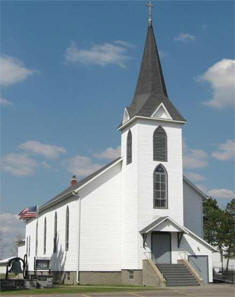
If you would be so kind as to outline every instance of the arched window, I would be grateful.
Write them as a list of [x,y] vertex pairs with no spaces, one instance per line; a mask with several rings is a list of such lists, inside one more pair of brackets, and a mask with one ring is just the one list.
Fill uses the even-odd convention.
[[153,191],[153,196],[154,201],[153,202],[154,208],[167,208],[168,206],[168,179],[166,170],[162,164],[161,164],[157,166],[154,172],[154,176],[153,178],[154,182]]
[[54,242],[53,252],[56,253],[57,251],[57,212],[55,212],[54,219],[54,240],[53,244]]
[[69,247],[69,209],[67,205],[66,212],[66,224],[65,228],[66,232],[65,237],[65,250],[68,251]]
[[132,162],[132,134],[130,129],[127,136],[127,153],[126,151],[127,158],[126,163],[129,164]]
[[167,136],[165,131],[160,125],[155,131],[153,135],[153,160],[167,162]]
[[46,247],[47,233],[47,225],[46,216],[44,219],[44,242],[43,249],[43,253],[46,254]]
[[28,255],[30,258],[30,254],[31,242],[31,236],[29,236],[29,250]]
[[35,243],[35,256],[37,256],[38,248],[38,221],[36,224],[36,228]]
[[26,253],[28,256],[28,235],[26,238]]

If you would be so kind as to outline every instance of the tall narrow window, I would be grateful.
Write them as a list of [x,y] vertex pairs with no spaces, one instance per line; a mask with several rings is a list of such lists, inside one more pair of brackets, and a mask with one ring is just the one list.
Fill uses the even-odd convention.
[[38,222],[36,223],[36,227],[35,242],[35,256],[37,256],[38,248]]
[[26,240],[26,253],[28,256],[29,250],[28,239],[29,237],[27,235]]
[[29,236],[29,248],[28,255],[30,258],[30,250],[31,240],[31,236]]
[[127,136],[127,153],[126,151],[127,158],[126,163],[129,164],[132,162],[132,134],[130,129]]
[[54,244],[53,248],[53,252],[56,253],[57,251],[57,212],[55,212],[54,219],[54,237],[53,241],[54,240],[53,244]]
[[154,195],[154,204],[153,202],[154,208],[167,208],[168,206],[168,196],[167,192],[168,188],[168,179],[166,170],[162,164],[161,164],[157,166],[154,172],[154,178],[153,176],[154,181],[154,185],[153,189]]
[[46,247],[47,241],[46,243],[47,239],[47,225],[46,216],[44,219],[44,244],[43,248],[44,246],[43,251],[45,255],[46,253]]
[[66,212],[66,223],[65,230],[66,228],[65,241],[65,250],[68,251],[69,247],[69,209],[67,205]]
[[160,125],[155,131],[153,137],[153,160],[167,162],[167,136],[165,131]]

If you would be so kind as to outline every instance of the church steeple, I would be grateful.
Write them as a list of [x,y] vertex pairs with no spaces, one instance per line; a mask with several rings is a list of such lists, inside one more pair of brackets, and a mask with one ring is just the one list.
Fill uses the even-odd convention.
[[154,93],[161,94],[167,97],[167,92],[161,66],[159,55],[153,29],[151,22],[148,27],[147,38],[146,37],[145,47],[142,60],[139,76],[137,84],[135,93],[135,97],[142,94],[150,94]]
[[152,11],[151,13],[152,6],[151,2],[146,5],[149,7],[149,11],[148,28],[144,51],[135,93],[131,105],[127,108],[130,118],[134,116],[141,116],[150,117],[162,102],[173,120],[181,121],[185,121],[185,120],[176,109],[169,99],[168,96],[164,78],[162,69],[158,50],[157,45],[154,34],[152,23]]

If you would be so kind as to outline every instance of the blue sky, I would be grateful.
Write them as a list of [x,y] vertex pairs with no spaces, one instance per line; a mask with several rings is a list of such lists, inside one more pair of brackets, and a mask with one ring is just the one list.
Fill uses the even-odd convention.
[[[144,1],[2,1],[2,35],[0,84],[1,122],[2,135],[1,140],[2,166],[1,185],[1,214],[17,213],[24,207],[45,202],[69,185],[70,177],[74,171],[80,179],[115,157],[118,153],[120,142],[120,134],[116,129],[121,120],[124,107],[130,104],[136,84],[147,28],[147,9]],[[234,196],[233,160],[234,156],[234,76],[235,72],[234,49],[234,1],[154,1],[153,22],[169,96],[172,101],[187,121],[184,130],[185,173],[198,185],[224,205]]]

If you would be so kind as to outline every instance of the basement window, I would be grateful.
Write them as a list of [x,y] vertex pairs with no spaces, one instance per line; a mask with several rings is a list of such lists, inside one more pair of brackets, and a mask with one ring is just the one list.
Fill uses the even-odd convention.
[[128,278],[129,280],[133,280],[134,278],[134,271],[132,270],[128,270]]

